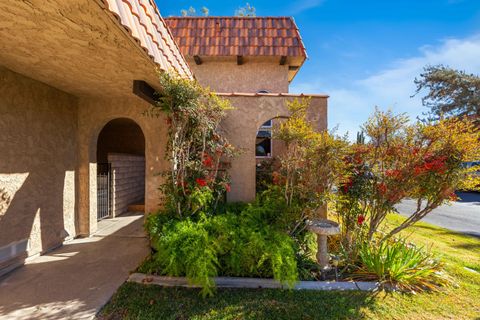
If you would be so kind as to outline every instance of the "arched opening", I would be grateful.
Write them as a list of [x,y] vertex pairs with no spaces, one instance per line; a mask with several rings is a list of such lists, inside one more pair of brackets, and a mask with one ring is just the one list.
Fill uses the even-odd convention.
[[123,118],[119,118],[110,121],[103,128],[99,134],[97,144],[97,219],[99,220],[110,217],[114,217],[129,211],[141,211],[144,206],[145,192],[145,138],[142,130],[138,124],[131,119]]
[[272,183],[272,173],[280,167],[279,159],[286,149],[285,143],[281,140],[275,139],[275,132],[278,128],[286,119],[286,117],[274,117],[264,122],[259,128],[256,135],[255,147],[256,167],[256,192],[259,193],[266,189],[267,186]]

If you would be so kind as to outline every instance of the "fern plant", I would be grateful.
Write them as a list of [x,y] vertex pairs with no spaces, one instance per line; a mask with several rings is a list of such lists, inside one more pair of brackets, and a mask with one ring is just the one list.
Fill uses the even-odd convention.
[[148,263],[148,271],[173,276],[186,276],[190,283],[202,287],[201,294],[206,295],[213,295],[215,284],[212,278],[218,275],[229,276],[254,277],[268,277],[273,278],[291,287],[298,279],[295,245],[294,241],[285,233],[269,225],[260,219],[255,219],[244,210],[239,214],[228,213],[212,216],[203,215],[196,221],[189,219],[168,221],[159,228],[158,222],[163,219],[150,217],[147,225],[154,234],[150,236],[156,252],[153,256],[153,261]]

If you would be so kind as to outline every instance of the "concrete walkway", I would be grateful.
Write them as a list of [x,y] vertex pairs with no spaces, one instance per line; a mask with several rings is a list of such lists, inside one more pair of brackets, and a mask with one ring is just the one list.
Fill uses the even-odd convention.
[[73,240],[60,248],[30,261],[24,266],[0,279],[0,319],[91,319],[108,300],[120,285],[127,279],[129,275],[148,254],[148,244],[143,229],[143,214],[132,214],[111,219],[104,220],[99,223],[99,230],[93,237]]

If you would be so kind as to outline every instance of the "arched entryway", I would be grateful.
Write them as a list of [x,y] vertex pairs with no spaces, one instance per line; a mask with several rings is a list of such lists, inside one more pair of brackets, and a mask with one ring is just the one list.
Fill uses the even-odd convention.
[[97,162],[97,220],[117,216],[132,210],[139,211],[143,210],[145,198],[145,138],[142,130],[136,122],[127,118],[120,118],[109,121],[100,132],[98,137],[96,154]]
[[267,185],[272,183],[272,172],[280,167],[279,158],[285,151],[286,147],[284,142],[275,138],[274,134],[281,124],[283,122],[288,118],[286,117],[275,117],[266,121],[258,128],[256,136],[255,145],[256,176],[256,193],[262,192],[267,186]]

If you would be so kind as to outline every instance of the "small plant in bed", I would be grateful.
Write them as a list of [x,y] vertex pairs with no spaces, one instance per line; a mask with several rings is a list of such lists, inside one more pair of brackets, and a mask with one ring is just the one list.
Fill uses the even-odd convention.
[[452,284],[451,278],[443,271],[443,264],[430,253],[403,240],[396,240],[390,239],[390,240],[372,244],[370,243],[364,243],[360,246],[359,257],[359,265],[353,270],[353,278],[359,280],[370,280],[378,281],[381,285],[391,289],[410,292],[415,292],[427,290],[434,291],[443,286],[447,286]]

